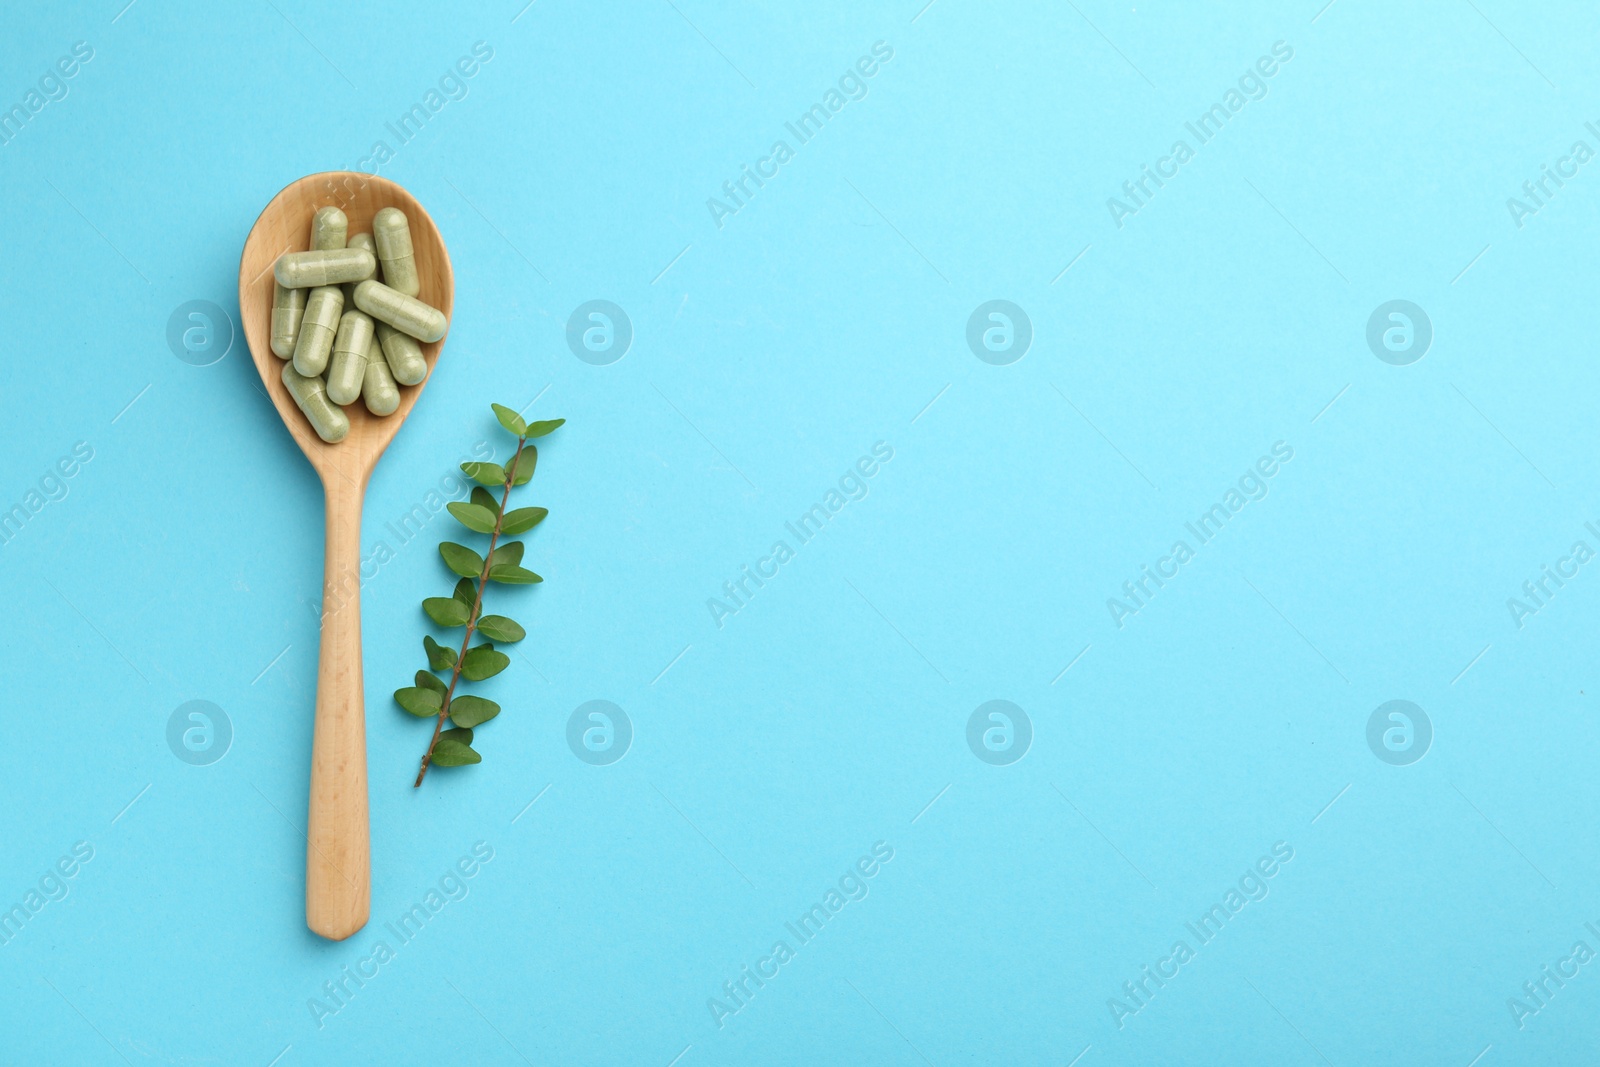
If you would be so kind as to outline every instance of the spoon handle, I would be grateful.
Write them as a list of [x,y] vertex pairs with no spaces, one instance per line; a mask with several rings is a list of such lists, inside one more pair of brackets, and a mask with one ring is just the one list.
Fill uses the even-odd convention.
[[341,941],[363,928],[370,913],[370,852],[359,592],[362,485],[335,476],[325,482],[326,526],[324,590],[307,836],[306,916],[309,929],[326,938]]

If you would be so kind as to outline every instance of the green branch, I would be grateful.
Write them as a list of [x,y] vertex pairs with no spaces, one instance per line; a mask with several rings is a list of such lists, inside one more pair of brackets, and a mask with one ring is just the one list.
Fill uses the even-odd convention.
[[[459,650],[443,646],[426,634],[423,641],[430,669],[417,671],[415,685],[395,691],[396,704],[412,715],[436,720],[432,737],[422,758],[414,786],[420,787],[430,766],[457,766],[481,762],[481,755],[472,748],[474,728],[498,716],[502,708],[494,701],[474,695],[456,695],[461,681],[482,681],[504,671],[510,660],[492,644],[520,641],[527,633],[516,621],[502,615],[481,616],[485,591],[491,582],[516,586],[543,582],[541,576],[521,566],[524,544],[500,539],[529,531],[547,516],[546,508],[507,509],[512,489],[531,481],[537,462],[537,450],[528,440],[545,436],[563,424],[564,419],[526,423],[514,410],[497,404],[491,406],[502,427],[518,437],[515,451],[508,465],[473,462],[461,464],[462,471],[476,483],[468,501],[448,504],[448,510],[469,532],[489,535],[487,554],[481,555],[466,545],[445,541],[438,546],[445,564],[460,577],[452,596],[426,598],[421,607],[438,626],[465,628]],[[432,672],[449,670],[448,683]],[[489,639],[473,647],[473,634]],[[488,491],[491,487],[502,490],[498,500]]]

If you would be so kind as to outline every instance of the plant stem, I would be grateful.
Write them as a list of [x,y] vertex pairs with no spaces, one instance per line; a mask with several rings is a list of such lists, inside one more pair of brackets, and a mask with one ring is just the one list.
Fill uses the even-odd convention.
[[476,595],[466,623],[463,640],[451,672],[451,677],[443,699],[433,735],[427,750],[422,758],[419,773],[414,783],[414,789],[421,786],[443,729],[444,720],[448,717],[454,690],[460,678],[464,661],[481,609],[483,594],[487,582],[493,554],[500,535],[513,478],[527,437],[519,437],[516,451],[506,469],[506,479],[490,539],[489,549],[484,558],[484,566],[478,577]]

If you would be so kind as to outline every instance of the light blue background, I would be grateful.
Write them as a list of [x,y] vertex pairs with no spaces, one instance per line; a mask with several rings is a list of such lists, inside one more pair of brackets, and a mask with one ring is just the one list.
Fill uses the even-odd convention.
[[[1600,163],[1591,162],[1519,230],[1505,203],[1600,120],[1595,10],[1501,0],[934,4],[494,3],[448,13],[277,0],[227,6],[115,0],[10,9],[0,25],[0,103],[10,106],[78,40],[95,56],[0,154],[0,286],[6,311],[0,509],[12,507],[80,440],[95,456],[0,552],[10,736],[0,795],[0,904],[16,902],[79,840],[96,855],[0,952],[0,1062],[8,1064],[957,1064],[1540,1064],[1593,1053],[1600,964],[1589,964],[1519,1030],[1506,1003],[1596,925],[1596,563],[1517,627],[1505,602],[1600,520],[1593,347]],[[458,279],[454,323],[436,375],[370,484],[363,544],[398,549],[364,589],[374,923],[345,944],[322,943],[303,927],[304,838],[322,541],[320,487],[259,390],[241,337],[214,366],[180,362],[164,340],[172,310],[200,298],[237,314],[237,256],[262,205],[300,175],[351,166],[479,40],[494,56],[381,172],[417,194],[443,229]],[[431,546],[450,532],[444,517],[403,548],[386,531],[482,440],[507,453],[486,405],[535,399],[529,417],[567,417],[526,497],[552,514],[527,541],[546,584],[496,601],[531,631],[505,675],[478,688],[508,709],[478,734],[485,763],[409,785],[428,731],[389,698],[422,663],[420,599],[452,584]],[[1139,614],[1117,629],[1105,604],[1279,440],[1295,457]],[[737,215],[716,226],[705,204],[880,39],[895,56]],[[1279,840],[1295,850],[1269,886],[1120,1030],[1107,1005]],[[706,1005],[879,840],[895,858],[724,1027]],[[1295,52],[1253,100],[1120,230],[1105,206],[1279,40]],[[721,629],[706,605],[879,440],[895,458]],[[338,1013],[317,1023],[308,1004],[480,840],[496,857]],[[967,716],[989,699],[1014,700],[1033,721],[1032,750],[1010,767],[983,764],[966,745]],[[636,737],[620,763],[590,767],[566,747],[566,717],[591,698],[625,707]],[[591,298],[626,308],[636,339],[620,363],[591,367],[566,348],[567,316]],[[1424,307],[1436,335],[1420,363],[1391,367],[1366,347],[1367,316],[1393,298]],[[1425,708],[1436,736],[1419,763],[1391,767],[1367,748],[1367,716],[1391,698]],[[1012,366],[981,363],[963,340],[969,313],[990,298],[1025,308],[1035,340]],[[225,759],[194,768],[167,749],[167,717],[191,698],[219,704],[235,730]]]

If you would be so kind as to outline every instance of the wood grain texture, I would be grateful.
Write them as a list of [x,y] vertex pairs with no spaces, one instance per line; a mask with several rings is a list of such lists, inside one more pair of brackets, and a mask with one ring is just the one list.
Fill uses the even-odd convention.
[[[307,834],[306,914],[308,927],[323,937],[342,941],[364,927],[370,913],[370,856],[359,591],[361,515],[364,493],[374,467],[428,383],[402,388],[399,408],[387,418],[370,415],[359,400],[345,409],[351,423],[348,437],[333,445],[320,440],[280,381],[283,363],[269,347],[274,262],[283,252],[308,250],[312,217],[318,208],[334,204],[347,213],[350,235],[370,231],[373,217],[380,208],[396,207],[408,216],[421,286],[419,298],[451,316],[453,304],[453,273],[439,229],[417,200],[392,181],[355,172],[328,172],[304,177],[282,190],[267,206],[248,235],[241,258],[239,289],[241,323],[251,354],[269,396],[323,483],[326,505],[324,593]],[[431,378],[445,340],[421,345]]]

